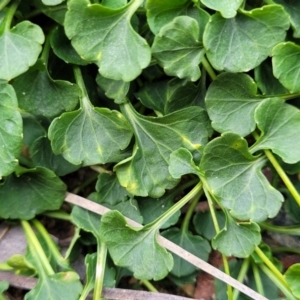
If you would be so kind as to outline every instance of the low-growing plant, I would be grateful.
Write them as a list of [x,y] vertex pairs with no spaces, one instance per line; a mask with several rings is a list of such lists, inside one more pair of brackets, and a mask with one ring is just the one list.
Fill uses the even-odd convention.
[[[13,256],[0,264],[1,270],[14,270],[19,274],[38,277],[37,284],[26,294],[25,299],[85,299],[92,290],[94,300],[103,297],[104,287],[116,288],[122,276],[133,276],[155,292],[150,280],[158,281],[167,278],[177,286],[194,282],[201,269],[216,277],[215,288],[216,299],[300,299],[300,268],[298,263],[285,270],[274,253],[299,253],[299,248],[277,247],[266,242],[264,233],[275,232],[290,235],[300,235],[299,183],[300,163],[300,2],[296,0],[163,0],[67,0],[1,0],[0,5],[0,160],[0,216],[3,221],[21,223],[29,245],[26,254]],[[75,234],[64,256],[41,221],[40,215],[66,220],[75,226]],[[79,245],[85,249],[86,281],[82,282],[70,263],[78,251]],[[206,263],[212,248],[222,254],[224,273]],[[90,170],[94,170],[87,180],[71,190],[65,183]],[[280,212],[288,215],[292,223],[279,225],[275,222]],[[3,280],[0,284],[0,294],[9,287]],[[208,203],[204,212],[196,209],[202,203]],[[62,206],[65,201],[71,203],[72,210]],[[89,195],[80,193],[88,185]]]

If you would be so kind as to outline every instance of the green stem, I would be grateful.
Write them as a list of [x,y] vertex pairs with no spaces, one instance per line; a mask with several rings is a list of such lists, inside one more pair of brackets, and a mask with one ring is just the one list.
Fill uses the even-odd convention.
[[267,157],[272,164],[275,169],[282,180],[293,197],[300,207],[300,196],[298,192],[292,183],[289,178],[276,159],[270,150],[264,150],[265,153]]
[[6,263],[1,263],[0,261],[0,270],[4,271],[8,271],[13,270],[13,267],[12,267]]
[[67,10],[67,5],[63,4],[65,5],[49,7],[42,9],[37,9],[32,11],[26,15],[25,15],[23,19],[26,20],[30,19],[39,15],[43,14],[47,15],[47,14],[56,12],[57,11],[63,11]]
[[288,252],[293,253],[300,254],[300,249],[298,248],[282,247],[271,247],[272,253],[284,252]]
[[140,283],[144,285],[150,292],[154,292],[157,293],[158,291],[152,284],[152,283],[147,280],[140,280]]
[[200,197],[201,197],[203,192],[201,190],[198,195],[198,196],[193,199],[187,211],[182,224],[181,226],[181,230],[183,231],[187,231],[190,223],[190,221],[196,206],[199,201]]
[[[276,159],[270,150],[264,150],[264,152],[268,159],[271,163],[282,180],[293,197],[300,207],[300,196],[298,192],[292,183],[289,178]],[[259,139],[259,135],[255,132],[252,133],[252,134],[257,141]],[[251,152],[252,154],[255,150],[255,144],[254,147],[251,147]]]
[[257,245],[255,248],[256,255],[257,254],[264,263],[271,271],[282,283],[284,285],[287,287],[289,287],[288,286],[283,275],[281,273],[276,267],[263,252]]
[[[217,235],[220,231],[220,229],[215,212],[215,210],[212,198],[210,194],[205,180],[204,179],[202,180],[204,183],[204,191],[207,198],[210,210],[211,215],[216,233]],[[230,270],[229,266],[228,261],[225,255],[222,254],[222,258],[223,262],[224,270],[227,275],[230,276]],[[228,300],[230,300],[234,299],[232,287],[228,284],[227,285],[227,290]]]
[[75,227],[75,232],[70,244],[65,254],[65,260],[67,260],[70,256],[74,246],[79,238],[80,238],[80,229],[79,227]]
[[203,60],[201,61],[203,66],[211,78],[212,80],[216,80],[217,79],[217,75],[215,73],[213,69],[209,63],[205,56],[201,59]]
[[213,222],[215,230],[217,234],[220,232],[220,228],[217,219],[214,206],[213,201],[209,192],[206,187],[206,183],[205,180],[203,180],[204,184],[204,191],[207,198],[210,210],[210,212]]
[[42,53],[41,54],[40,58],[44,66],[45,65],[49,62],[48,61],[50,49],[51,48],[50,45],[50,35],[48,35],[46,39],[44,44]]
[[14,0],[6,13],[5,20],[1,21],[3,22],[5,27],[4,28],[6,31],[10,29],[13,18],[16,11],[21,0]]
[[202,184],[201,182],[197,182],[199,183],[186,195],[179,201],[176,203],[167,211],[155,220],[144,227],[154,227],[159,228],[174,214],[179,210],[187,203],[196,196],[198,195],[198,194],[202,189]]
[[287,298],[287,300],[298,300],[296,297],[295,298],[289,289],[290,288],[287,288],[285,284],[284,285],[275,274],[263,264],[259,264],[260,269],[267,275],[274,284],[275,285],[276,285]]
[[[238,281],[242,283],[244,280],[246,276],[247,272],[249,268],[250,263],[250,259],[249,257],[245,259],[244,260],[240,270],[239,274],[237,278]],[[240,292],[239,290],[235,289],[233,295],[233,300],[237,300]]]
[[42,223],[35,219],[34,219],[31,221],[35,227],[41,235],[44,240],[49,248],[55,260],[60,267],[64,270],[70,270],[69,264],[65,260],[62,256],[57,247],[57,246],[54,242],[45,228]]
[[73,71],[76,82],[82,92],[82,97],[80,97],[80,104],[81,108],[86,107],[84,108],[88,108],[90,105],[89,97],[87,92],[82,74],[80,68],[77,66],[73,66]]
[[258,293],[264,296],[265,295],[264,288],[262,284],[261,277],[259,273],[258,267],[256,263],[254,262],[253,261],[252,268],[255,282]]
[[28,243],[28,245],[33,255],[41,264],[44,271],[46,275],[50,276],[55,274],[46,256],[44,251],[35,234],[28,222],[29,221],[21,220],[21,224],[25,233],[26,238]]
[[300,236],[300,225],[290,226],[278,226],[264,222],[263,223],[259,223],[260,227],[269,231],[285,234],[292,235]]
[[44,215],[48,217],[54,218],[62,220],[69,221],[71,222],[72,221],[72,217],[67,213],[65,211],[59,210],[61,211],[51,211],[43,213],[43,215]]
[[12,0],[2,0],[2,2],[0,4],[0,11],[8,5],[8,3]]
[[270,95],[265,95],[264,94],[263,99],[270,98],[280,98],[284,100],[290,100],[294,99],[299,98],[300,94],[298,93],[294,94],[286,94]]
[[31,159],[30,159],[22,154],[18,157],[18,159],[21,165],[25,166],[27,168],[34,168],[35,166]]
[[96,265],[95,284],[93,298],[93,300],[97,300],[101,299],[102,292],[103,288],[103,284],[105,269],[106,264],[107,248],[105,244],[103,243],[98,239],[97,244],[97,260]]

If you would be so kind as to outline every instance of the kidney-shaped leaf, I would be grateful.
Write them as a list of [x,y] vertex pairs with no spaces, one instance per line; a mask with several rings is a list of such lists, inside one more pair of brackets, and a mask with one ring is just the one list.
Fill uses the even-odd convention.
[[[137,33],[133,29],[130,22],[131,17],[143,2],[142,0],[134,0],[128,3],[127,5],[117,9],[113,9],[99,4],[92,4],[87,0],[72,0],[68,2],[68,11],[65,18],[65,30],[67,35],[71,40],[74,47],[81,57],[90,62],[94,62],[98,65],[100,74],[107,78],[117,80],[130,81],[136,78],[141,72],[143,68],[147,67],[150,62],[151,57],[150,48],[146,41]],[[112,62],[114,66],[112,69]]]
[[212,127],[219,132],[223,132],[230,131],[238,134],[242,136],[245,136],[252,132],[255,128],[254,113],[256,106],[262,101],[261,97],[257,96],[257,86],[251,77],[245,74],[239,74],[223,73],[218,76],[216,80],[212,82],[208,89],[205,100],[208,114],[212,122]]
[[0,54],[1,58],[0,71],[0,79],[9,80],[27,71],[30,66],[34,65],[42,49],[41,45],[44,41],[44,36],[43,32],[39,26],[32,23],[28,21],[23,21],[11,29],[6,29],[2,32],[0,32]]
[[261,243],[260,227],[255,223],[237,223],[229,217],[226,223],[225,228],[218,233],[212,240],[212,247],[216,250],[227,256],[233,256],[242,258],[247,257],[253,252],[255,247]]
[[279,79],[282,85],[288,89],[292,93],[300,93],[300,76],[299,72],[300,66],[300,46],[297,45],[291,42],[285,42],[279,44],[273,48],[272,53],[272,60],[274,76]]
[[201,107],[189,107],[165,116],[157,118],[151,117],[146,117],[139,114],[129,104],[125,104],[122,108],[123,112],[132,126],[136,140],[136,144],[134,152],[131,158],[121,161],[115,168],[120,183],[132,194],[142,196],[160,197],[166,189],[174,187],[178,181],[171,176],[168,170],[168,163],[171,152],[180,147],[188,148],[191,152],[199,155],[199,151],[202,146],[207,143],[208,137],[211,133],[211,127],[206,113]]
[[173,262],[172,255],[166,251],[163,247],[159,245],[156,239],[157,233],[158,235],[157,229],[133,229],[127,224],[125,218],[118,211],[111,211],[103,215],[100,230],[101,241],[103,241],[107,246],[110,254],[116,265],[126,267],[134,272],[134,277],[141,279],[151,279],[158,280],[164,278],[173,267]]
[[189,0],[163,0],[165,1],[157,0],[147,0],[146,3],[147,15],[147,19],[149,26],[151,30],[155,35],[159,33],[160,29],[165,25],[173,21],[177,17],[181,15],[185,15],[193,18],[197,20],[200,31],[199,34],[199,39],[202,39],[204,28],[209,19],[209,15],[207,12],[196,6]]
[[278,98],[273,99],[268,99],[262,102],[257,108],[255,112],[255,120],[259,129],[261,130],[261,135],[251,150],[254,152],[261,149],[270,149],[279,156],[287,163],[292,164],[300,161],[300,110],[297,108],[286,103],[282,100]]
[[60,208],[65,198],[66,188],[65,184],[57,177],[53,171],[40,167],[36,167],[35,169],[23,170],[17,175],[13,174],[5,178],[5,182],[0,185],[0,216],[4,218],[21,219],[32,219],[35,215],[48,210],[55,210]]
[[202,180],[206,182],[209,187],[210,192],[219,202],[221,206],[229,210],[230,214],[236,218],[242,220],[262,221],[269,217],[274,217],[279,211],[283,197],[278,191],[271,186],[260,170],[265,162],[264,158],[254,157],[249,153],[246,140],[235,134],[231,133],[225,133],[220,137],[213,140],[205,146],[200,164],[200,168],[203,173]]
[[235,17],[236,14],[238,9],[243,2],[243,0],[228,0],[224,1],[214,0],[201,0],[202,3],[209,8],[213,9],[214,10],[219,11],[224,18],[231,18]]
[[176,76],[182,79],[185,78],[195,82],[201,75],[199,67],[200,62],[205,53],[202,44],[198,41],[199,35],[199,28],[196,20],[187,16],[181,16],[175,18],[173,21],[161,28],[158,35],[155,36],[152,48],[153,55],[164,69],[167,75],[172,76]]
[[215,69],[219,70],[223,70],[231,72],[246,72],[256,67],[271,54],[272,48],[278,43],[283,41],[286,35],[286,31],[289,27],[289,19],[282,6],[276,5],[269,5],[249,11],[238,12],[235,18],[225,19],[218,13],[212,16],[210,21],[206,26],[203,38],[204,46],[206,50],[207,57]]
[[13,81],[13,86],[16,92],[20,108],[35,115],[40,115],[48,117],[54,117],[64,112],[73,110],[77,104],[81,94],[78,86],[67,81],[59,80],[53,80],[49,74],[46,66],[39,60],[36,65]]
[[0,152],[0,179],[2,176],[6,176],[13,172],[15,168],[18,164],[17,158],[21,152],[22,144],[22,120],[20,112],[17,110],[18,104],[16,95],[14,89],[10,85],[6,84],[0,84],[0,145],[1,143]]
[[82,99],[82,107],[78,110],[72,112],[68,112],[63,114],[52,122],[49,128],[49,136],[54,154],[58,154],[62,153],[67,160],[76,165],[81,164],[86,165],[90,165],[115,161],[119,160],[120,150],[126,148],[130,141],[132,134],[129,125],[123,115],[119,112],[110,110],[106,108],[95,108],[90,104],[89,100],[84,97]]

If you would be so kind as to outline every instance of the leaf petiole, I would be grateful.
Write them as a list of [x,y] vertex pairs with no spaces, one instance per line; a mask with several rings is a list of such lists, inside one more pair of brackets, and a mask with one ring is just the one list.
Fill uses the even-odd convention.
[[54,270],[52,268],[44,251],[33,230],[30,225],[28,221],[22,220],[21,219],[21,224],[25,234],[28,244],[30,250],[35,258],[38,259],[42,266],[42,268],[46,275],[50,276],[55,274]]
[[198,181],[198,184],[186,195],[180,200],[176,203],[167,211],[155,220],[152,222],[144,226],[144,228],[152,228],[150,229],[158,228],[158,229],[174,214],[179,210],[187,203],[201,192],[202,188],[202,183]]
[[6,14],[5,19],[2,24],[4,24],[4,30],[6,30],[6,31],[10,29],[13,18],[16,11],[21,0],[16,0],[14,1],[13,1]]
[[57,263],[62,269],[66,271],[71,269],[69,266],[68,262],[63,258],[57,247],[57,246],[52,239],[43,225],[43,224],[36,219],[34,219],[31,221],[35,227],[41,235],[44,240],[47,244],[54,258]]
[[[281,166],[276,159],[273,154],[270,150],[265,149],[264,152],[268,159],[271,163],[284,183],[291,194],[295,200],[298,204],[300,207],[300,196],[298,192],[289,178],[284,171]],[[259,137],[259,135],[255,132],[253,132],[252,134],[257,141]]]
[[264,288],[262,284],[261,277],[259,273],[257,264],[253,262],[252,264],[252,268],[254,276],[254,278],[256,285],[257,290],[261,295],[265,295],[264,290]]
[[95,283],[94,289],[93,300],[103,299],[101,297],[103,288],[103,284],[105,269],[106,264],[107,248],[105,244],[100,241],[100,239],[97,239],[97,260],[96,264]]
[[[246,276],[248,269],[249,269],[250,261],[249,257],[245,259],[244,260],[241,267],[240,271],[238,275],[237,280],[242,283],[244,280]],[[240,292],[239,290],[235,289],[233,293],[233,300],[237,300]],[[263,293],[262,295],[264,295]]]
[[260,227],[269,231],[285,234],[290,235],[300,236],[300,227],[299,225],[289,226],[278,226],[265,222],[261,222],[263,223],[259,223]]
[[263,264],[259,264],[260,269],[269,277],[272,281],[281,291],[287,298],[289,300],[298,300],[291,292],[289,289],[269,268]]
[[209,63],[205,56],[204,56],[201,61],[202,64],[205,69],[211,78],[212,80],[216,80],[217,78],[217,76]]
[[276,267],[270,260],[257,245],[255,248],[255,252],[269,269],[271,270],[272,274],[274,274],[283,285],[285,285],[285,287],[288,287],[288,285],[286,282],[284,277],[281,273]]

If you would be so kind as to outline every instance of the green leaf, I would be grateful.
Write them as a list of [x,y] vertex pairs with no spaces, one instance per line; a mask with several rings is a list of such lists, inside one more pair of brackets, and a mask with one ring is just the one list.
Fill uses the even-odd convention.
[[0,281],[0,296],[1,296],[3,292],[7,290],[9,287],[9,282],[7,281]]
[[229,0],[224,1],[212,0],[201,0],[202,4],[203,4],[209,8],[214,10],[219,11],[224,18],[232,18],[236,16],[237,11],[243,2],[243,0],[233,0],[235,1]]
[[205,26],[209,19],[209,14],[197,6],[194,6],[192,2],[188,0],[167,0],[163,1],[157,0],[148,0],[146,3],[147,14],[147,18],[148,24],[152,32],[157,35],[162,27],[172,21],[178,16],[185,15],[194,18],[198,22],[199,30],[199,40],[202,40],[202,36],[204,31]]
[[47,133],[43,126],[42,127],[41,122],[32,115],[28,114],[24,114],[22,115],[23,119],[23,144],[29,148],[35,140],[46,135]]
[[55,155],[52,151],[50,142],[47,137],[42,136],[37,139],[31,144],[29,149],[31,156],[32,160],[36,166],[40,166],[49,169],[53,171],[59,176],[63,176],[67,174],[71,173],[79,169],[80,166],[72,164],[65,160],[62,155]]
[[[204,237],[209,240],[210,240],[216,235],[216,231],[214,227],[213,221],[211,215],[209,211],[200,211],[195,214],[195,215],[193,219],[193,222],[195,230],[198,234]],[[225,214],[220,210],[216,210],[215,213],[218,223],[219,227],[222,228],[226,225],[225,224],[226,219]]]
[[287,163],[291,164],[300,161],[300,113],[299,109],[286,103],[282,100],[278,98],[268,99],[262,102],[257,108],[255,112],[255,120],[261,132],[260,136],[256,143],[252,147],[253,152],[263,149],[270,149],[279,156]]
[[[174,194],[170,193],[171,194],[166,194],[164,195],[160,198],[156,199],[148,197],[144,197],[138,198],[138,202],[141,214],[142,214],[144,222],[144,224],[148,224],[154,221],[174,205]],[[182,211],[178,210],[161,226],[161,230],[169,227],[177,223],[180,216],[181,212]]]
[[56,210],[60,208],[65,198],[66,188],[65,184],[57,177],[53,171],[41,167],[37,167],[33,169],[19,169],[17,175],[13,174],[5,178],[4,182],[0,186],[0,200],[0,216],[4,218],[19,219],[27,220],[32,219],[35,215],[48,210]]
[[202,44],[198,41],[199,33],[198,22],[194,19],[187,16],[181,16],[175,18],[173,21],[161,28],[158,35],[155,36],[152,48],[153,55],[164,69],[165,73],[170,76],[176,76],[182,79],[187,79],[193,81],[199,80],[201,74],[200,72],[199,65],[204,55],[204,50]]
[[0,150],[0,179],[2,176],[6,176],[13,172],[15,168],[18,164],[18,160],[16,159],[19,155],[21,151],[22,145],[22,120],[20,112],[17,110],[18,104],[16,95],[14,90],[9,84],[0,83],[0,142],[1,145]]
[[236,134],[230,133],[225,133],[220,137],[213,140],[205,146],[200,165],[200,169],[203,174],[201,178],[209,187],[210,192],[220,204],[223,207],[229,210],[231,215],[240,220],[248,220],[258,222],[276,216],[280,208],[283,197],[280,192],[273,188],[260,170],[265,163],[264,157],[256,157],[251,155],[248,149],[246,140]]
[[279,44],[273,48],[272,53],[272,60],[274,72],[274,76],[279,79],[282,85],[286,88],[292,93],[300,93],[300,83],[299,85],[300,78],[299,71],[300,65],[299,61],[300,57],[300,46],[297,45],[291,42],[285,42]]
[[181,80],[177,78],[174,78],[168,81],[151,82],[151,83],[146,82],[143,86],[135,95],[141,102],[142,104],[151,109],[158,111],[164,115],[178,110],[190,106],[200,106],[203,90],[201,85],[199,83],[197,86],[191,82],[186,82],[186,80]]
[[32,23],[28,21],[23,21],[11,29],[5,28],[5,31],[0,30],[0,54],[1,58],[0,71],[0,78],[8,81],[27,71],[30,66],[34,65],[37,60],[42,48],[41,45],[44,41],[44,35],[42,30],[39,26]]
[[54,6],[62,3],[63,2],[65,1],[63,0],[42,0],[43,4],[51,6]]
[[134,278],[151,280],[152,279],[157,280],[164,278],[173,267],[173,262],[172,255],[168,253],[165,249],[158,244],[156,239],[157,235],[157,230],[144,228],[140,229],[133,228],[127,224],[124,217],[118,211],[110,211],[103,216],[100,231],[101,241],[105,243],[113,260],[116,265],[126,267],[134,272]]
[[179,179],[182,176],[186,174],[194,174],[198,175],[199,174],[199,170],[198,166],[196,166],[192,156],[191,152],[184,148],[179,148],[171,153],[170,158],[169,167],[169,171],[172,177]]
[[126,5],[127,4],[127,0],[102,0],[101,4],[108,7],[113,8],[118,8]]
[[63,272],[55,274],[51,276],[44,276],[40,278],[37,284],[31,291],[26,294],[24,299],[27,300],[43,299],[54,300],[77,299],[79,298],[82,288],[78,274],[70,271],[71,272]]
[[20,108],[35,115],[40,115],[48,117],[54,117],[59,115],[65,111],[70,111],[74,109],[78,103],[80,95],[80,90],[77,85],[67,81],[59,80],[53,80],[49,74],[46,66],[42,61],[38,61],[37,64],[24,74],[20,76],[13,81],[13,86],[16,92]]
[[276,5],[269,5],[249,11],[244,11],[238,12],[235,18],[227,19],[223,18],[219,12],[211,17],[210,21],[207,25],[204,32],[203,41],[207,57],[215,69],[220,71],[237,72],[246,72],[256,67],[270,55],[273,47],[280,42],[284,41],[286,35],[286,31],[289,27],[289,19],[282,6]]
[[[193,234],[187,231],[176,228],[172,228],[162,232],[162,236],[163,236],[174,243],[179,246],[203,260],[207,262],[211,249],[208,241],[197,235],[193,235]],[[174,266],[170,273],[176,276],[181,277],[191,274],[198,269],[196,267],[185,260],[176,255],[173,255],[174,262]]]
[[199,153],[199,149],[206,143],[211,132],[210,124],[205,111],[199,107],[192,107],[186,108],[163,117],[146,117],[139,114],[129,104],[125,104],[120,108],[132,126],[136,140],[134,151],[132,156],[117,164],[115,168],[120,184],[126,188],[132,194],[142,196],[159,197],[164,194],[165,189],[173,188],[179,181],[172,178],[168,170],[168,166],[170,154],[179,147],[184,147],[192,151],[195,155]]
[[257,85],[263,95],[273,95],[288,94],[288,90],[280,83],[278,79],[274,77],[273,73],[273,69],[271,63],[267,60],[263,62],[260,65],[254,69],[255,79],[257,83]]
[[128,200],[121,202],[118,203],[114,205],[112,205],[108,203],[103,203],[103,205],[109,208],[109,209],[121,212],[123,215],[139,223],[143,223],[143,218],[140,212],[139,207],[137,200],[133,199],[128,199]]
[[100,175],[99,173],[98,179],[96,185],[96,192],[97,190],[96,196],[99,201],[96,202],[101,203],[108,203],[112,205],[114,205],[118,203],[126,200],[130,195],[125,188],[121,186],[115,173],[109,174],[105,173],[101,173]]
[[212,246],[214,249],[219,251],[226,256],[233,256],[242,258],[247,257],[253,252],[255,247],[261,242],[260,227],[255,223],[247,222],[237,223],[231,217],[227,218],[226,226],[213,238],[212,242]]
[[[137,33],[133,29],[130,22],[132,16],[142,3],[142,0],[133,0],[123,7],[116,9],[112,9],[99,4],[92,4],[87,0],[72,0],[68,2],[68,10],[65,20],[65,31],[72,44],[81,57],[90,62],[94,62],[98,65],[100,74],[105,77],[116,80],[130,81],[134,79],[139,75],[143,69],[149,65],[151,57],[150,48],[146,41]],[[110,67],[113,61],[114,67]]]
[[293,37],[298,38],[300,37],[300,22],[299,18],[300,8],[300,4],[298,0],[273,0],[273,2],[278,4],[282,5],[288,14],[289,14],[290,20],[291,25],[294,31]]
[[262,101],[261,97],[257,95],[257,86],[251,77],[245,74],[239,74],[223,73],[218,76],[216,80],[212,82],[207,91],[205,100],[208,114],[212,122],[212,127],[219,132],[224,133],[222,132],[230,131],[238,134],[242,136],[245,136],[249,134],[255,129],[254,112],[258,104]]
[[295,264],[288,268],[289,269],[285,272],[284,276],[288,285],[292,292],[295,297],[300,297],[300,287],[299,283],[300,277],[300,264],[298,263],[299,264]]
[[83,97],[81,108],[75,111],[65,113],[53,120],[49,128],[49,138],[51,141],[52,149],[55,154],[62,154],[66,160],[76,165],[80,164],[87,165],[92,165],[102,163],[117,161],[120,156],[120,151],[126,148],[130,141],[132,134],[128,124],[123,115],[119,112],[110,110],[106,108],[96,108],[92,106],[87,98]]
[[58,27],[54,28],[51,34],[50,39],[51,46],[56,56],[68,63],[79,65],[87,65],[88,63],[87,61],[83,60],[75,50],[71,44],[70,40],[66,37],[63,26],[56,26]]
[[116,102],[115,103],[119,104],[123,103],[127,101],[125,98],[128,92],[130,87],[130,83],[129,82],[125,82],[121,80],[114,80],[106,78],[98,74],[96,78],[96,81],[100,88],[104,91],[106,96],[111,99],[112,99]]
[[78,206],[74,206],[71,213],[71,217],[73,222],[80,228],[81,228],[86,231],[91,233],[98,239],[100,238],[99,235],[100,226],[101,222],[101,217],[100,215],[87,210]]

